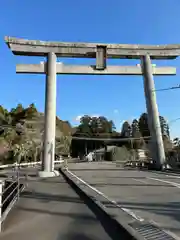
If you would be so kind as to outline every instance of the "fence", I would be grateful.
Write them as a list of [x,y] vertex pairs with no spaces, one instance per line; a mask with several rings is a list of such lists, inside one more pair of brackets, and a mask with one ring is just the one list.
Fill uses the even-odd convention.
[[[1,165],[0,168],[1,169],[15,168],[16,172],[16,176],[14,177],[5,178],[0,180],[0,233],[2,230],[2,225],[8,214],[18,199],[19,199],[20,193],[24,188],[24,186],[20,181],[20,177],[19,170],[22,166],[23,167],[37,166],[41,164],[41,161],[37,162],[21,163],[19,164],[17,163],[5,165]],[[54,165],[64,163],[64,160],[57,160],[59,161],[54,161]]]
[[9,178],[1,179],[0,182],[0,233],[2,230],[2,225],[8,214],[14,205],[15,203],[19,198],[20,192],[23,190],[24,186],[24,185],[20,183],[20,180],[19,175],[17,170],[17,176],[14,178]]
[[[12,168],[17,167],[17,166],[21,168],[22,167],[28,167],[33,166],[31,167],[35,166],[40,165],[43,163],[40,161],[36,162],[34,162],[22,163],[18,164],[18,163],[3,165],[0,165],[0,169]],[[56,160],[58,161],[54,161],[55,166],[57,164],[63,163],[65,161],[63,160]]]

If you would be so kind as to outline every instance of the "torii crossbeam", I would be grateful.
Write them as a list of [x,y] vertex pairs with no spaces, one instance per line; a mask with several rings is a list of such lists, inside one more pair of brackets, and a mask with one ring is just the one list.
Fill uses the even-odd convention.
[[[65,65],[61,62],[62,63],[58,62],[57,64],[56,62],[56,73],[59,74],[63,74],[84,75],[143,75],[142,68],[139,66],[108,66],[103,70],[102,71],[96,70],[96,66],[76,65]],[[30,74],[46,74],[47,72],[47,63],[43,62],[39,64],[17,64],[16,67],[16,73],[20,73],[23,74],[25,73]],[[172,67],[152,67],[152,74],[155,75],[176,75],[176,68]]]

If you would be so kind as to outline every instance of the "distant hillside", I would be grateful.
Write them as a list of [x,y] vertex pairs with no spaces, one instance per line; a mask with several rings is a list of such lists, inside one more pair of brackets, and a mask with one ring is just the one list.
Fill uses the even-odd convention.
[[[9,111],[2,106],[0,106],[0,155],[4,154],[4,152],[11,151],[15,144],[24,144],[29,141],[33,142],[34,146],[38,147],[42,146],[42,142],[44,131],[44,114],[37,111],[37,110],[34,104],[31,104],[28,108],[24,108],[20,103],[16,108],[14,108]],[[69,151],[71,136],[74,131],[69,122],[67,121],[63,121],[56,116],[56,153],[68,153]]]
[[[42,135],[43,137],[44,127],[44,114],[40,113],[37,114],[39,115],[34,116],[30,119],[25,119],[25,120],[24,124],[23,124],[26,129],[28,135],[35,141],[40,141],[41,137]],[[56,138],[58,139],[64,136],[71,136],[72,132],[72,128],[69,122],[60,120],[57,116],[56,118]]]

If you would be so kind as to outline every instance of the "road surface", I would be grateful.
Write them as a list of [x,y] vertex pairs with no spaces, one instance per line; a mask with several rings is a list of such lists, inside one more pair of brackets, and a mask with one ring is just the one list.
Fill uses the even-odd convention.
[[[107,207],[113,209],[117,212],[119,208],[123,209],[134,218],[144,221],[146,220],[158,226],[175,238],[180,239],[180,175],[176,174],[169,174],[165,173],[144,171],[119,169],[114,163],[100,163],[92,163],[70,164],[68,169],[99,192],[97,196],[99,195],[102,203]],[[103,197],[108,197],[110,201],[106,199]],[[112,203],[111,200],[115,201],[116,204]]]
[[20,198],[20,200],[16,206],[10,213],[4,224],[3,231],[0,235],[0,239],[5,240],[17,240],[21,239],[32,240],[72,240],[78,239],[87,240],[109,240],[110,238],[106,233],[104,229],[94,215],[85,204],[81,201],[79,197],[64,180],[61,175],[59,177],[47,179],[40,179],[33,177],[27,183],[27,188]]

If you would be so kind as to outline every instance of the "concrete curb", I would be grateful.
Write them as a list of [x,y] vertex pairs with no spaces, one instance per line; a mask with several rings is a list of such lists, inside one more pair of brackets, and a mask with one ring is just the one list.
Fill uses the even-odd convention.
[[59,171],[63,176],[67,182],[75,191],[80,197],[96,216],[98,220],[99,220],[106,231],[112,239],[119,240],[120,238],[128,240],[145,240],[145,238],[143,237],[126,223],[119,219],[118,220],[118,221],[109,213],[107,208],[103,205],[96,199],[94,199],[85,192],[79,184],[74,181],[70,174],[65,170],[59,169]]
[[59,172],[56,170],[55,170],[51,172],[39,171],[38,174],[39,177],[42,178],[56,177],[59,176]]

